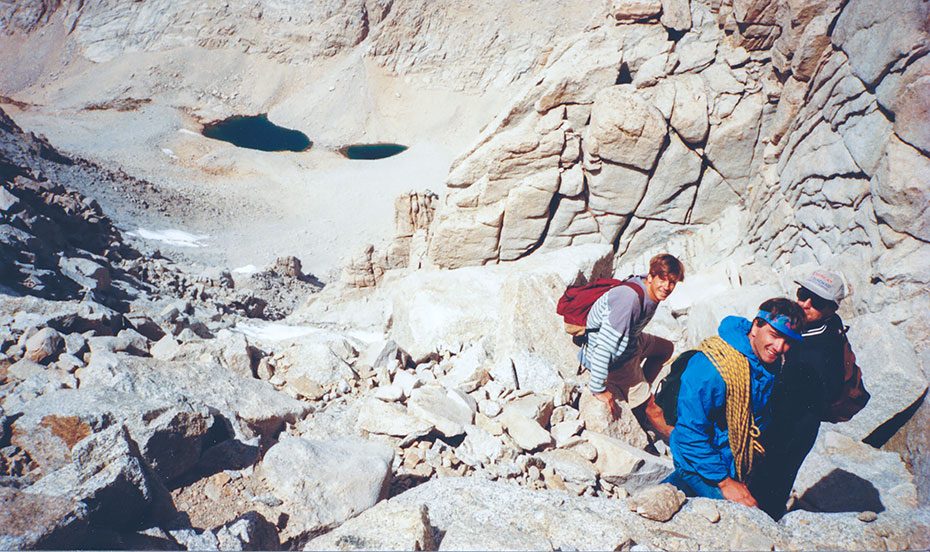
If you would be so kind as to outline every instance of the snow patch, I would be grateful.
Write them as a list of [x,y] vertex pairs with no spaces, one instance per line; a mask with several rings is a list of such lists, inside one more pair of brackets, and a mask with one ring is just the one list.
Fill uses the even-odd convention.
[[250,264],[243,266],[239,267],[232,270],[233,273],[244,274],[250,275],[255,273],[259,270],[254,264]]
[[308,326],[296,326],[278,323],[267,322],[263,323],[256,322],[245,324],[237,324],[232,330],[259,341],[277,341],[290,340],[305,336],[309,334],[322,331],[320,329]]
[[204,247],[201,242],[211,237],[207,235],[197,235],[174,229],[158,230],[150,230],[140,227],[134,232],[127,232],[128,235],[137,237],[148,240],[160,241],[172,246],[189,247]]

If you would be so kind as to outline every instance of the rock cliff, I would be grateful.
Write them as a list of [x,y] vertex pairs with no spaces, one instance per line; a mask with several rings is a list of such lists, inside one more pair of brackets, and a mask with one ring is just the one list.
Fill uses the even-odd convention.
[[[0,4],[0,548],[218,549],[925,549],[930,546],[930,412],[924,401],[930,376],[930,2],[903,0],[535,0],[502,4],[485,1],[381,0],[174,2],[29,1]],[[649,330],[671,339],[681,351],[713,333],[725,314],[748,314],[763,298],[793,292],[793,281],[818,264],[844,271],[851,294],[841,311],[873,400],[851,422],[825,425],[792,493],[792,510],[780,521],[733,503],[688,499],[657,483],[672,469],[668,450],[642,430],[625,404],[617,421],[588,392],[554,305],[566,284],[642,270],[655,252],[671,252],[685,261],[688,277],[660,309]],[[365,199],[378,200],[393,215],[393,234],[361,247],[324,286],[290,254],[303,212],[256,237],[279,259],[261,271],[246,274],[156,251],[127,222],[167,213],[175,220],[235,223],[275,215],[262,204],[277,194],[281,211],[306,193],[295,185],[328,169],[335,161],[325,155],[253,156],[192,137],[192,121],[262,112],[295,128],[317,127],[314,142],[326,146],[390,137],[441,143],[456,151],[439,193],[426,190],[410,166],[411,192],[362,199],[339,206],[348,221]]]

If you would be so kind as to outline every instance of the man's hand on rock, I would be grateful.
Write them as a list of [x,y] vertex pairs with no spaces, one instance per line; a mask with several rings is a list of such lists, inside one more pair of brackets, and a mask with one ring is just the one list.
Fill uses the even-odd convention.
[[620,417],[621,413],[620,407],[617,403],[613,394],[610,390],[606,390],[599,393],[593,393],[593,396],[602,402],[607,404],[610,414],[613,419],[616,419]]
[[746,485],[731,478],[727,478],[717,483],[724,497],[728,500],[740,503],[747,506],[757,508],[758,506],[757,502],[748,489]]

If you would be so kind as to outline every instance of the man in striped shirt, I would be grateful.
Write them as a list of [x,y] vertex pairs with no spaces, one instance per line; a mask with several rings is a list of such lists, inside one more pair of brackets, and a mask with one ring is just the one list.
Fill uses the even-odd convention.
[[[590,372],[589,387],[594,397],[607,404],[612,416],[618,418],[620,411],[615,399],[625,398],[642,426],[650,425],[667,438],[671,431],[650,391],[650,382],[654,380],[664,363],[671,357],[674,347],[670,341],[641,331],[652,318],[659,303],[670,295],[678,282],[684,280],[684,268],[678,259],[668,254],[661,254],[651,258],[648,276],[642,277],[631,277],[626,285],[614,287],[596,301],[587,316],[586,329],[587,340],[579,351],[579,361]],[[640,287],[639,292],[630,286]]]

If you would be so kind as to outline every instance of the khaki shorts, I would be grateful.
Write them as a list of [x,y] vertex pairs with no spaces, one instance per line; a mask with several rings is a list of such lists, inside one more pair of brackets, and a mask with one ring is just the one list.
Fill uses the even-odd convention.
[[647,382],[642,369],[643,362],[649,357],[657,356],[663,347],[670,347],[671,343],[667,340],[647,333],[640,333],[639,347],[634,356],[620,366],[609,371],[605,384],[608,390],[618,396],[625,396],[630,407],[635,408],[646,402],[650,395],[650,382]]

